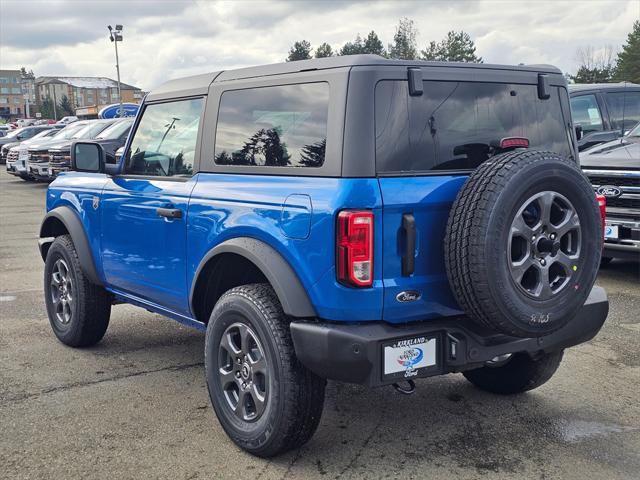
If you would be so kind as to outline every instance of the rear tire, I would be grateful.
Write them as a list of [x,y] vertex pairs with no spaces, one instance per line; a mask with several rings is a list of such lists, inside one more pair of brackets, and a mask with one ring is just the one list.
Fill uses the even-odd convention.
[[463,372],[464,377],[481,390],[504,395],[520,393],[534,389],[544,384],[551,378],[558,368],[562,359],[565,350],[544,354],[534,359],[524,352],[515,354],[502,366],[486,366],[476,369]]
[[267,284],[252,284],[234,288],[225,293],[215,305],[208,324],[205,345],[205,372],[210,399],[222,427],[233,442],[251,454],[262,457],[271,457],[301,446],[311,438],[319,423],[323,408],[326,381],[306,369],[296,358],[287,319],[273,289]]
[[603,267],[608,266],[613,260],[613,258],[611,257],[602,257],[600,262],[600,266]]
[[111,295],[103,288],[90,282],[84,273],[77,253],[70,235],[62,235],[55,239],[48,251],[45,263],[44,285],[45,301],[50,324],[55,335],[64,344],[74,347],[84,347],[96,344],[102,339],[108,327],[111,309]]

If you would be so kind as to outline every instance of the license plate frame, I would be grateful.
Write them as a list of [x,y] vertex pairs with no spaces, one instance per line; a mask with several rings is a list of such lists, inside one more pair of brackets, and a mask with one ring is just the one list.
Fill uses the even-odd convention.
[[383,382],[397,381],[434,375],[440,370],[441,334],[429,334],[397,338],[382,343],[380,347],[381,363],[381,374]]

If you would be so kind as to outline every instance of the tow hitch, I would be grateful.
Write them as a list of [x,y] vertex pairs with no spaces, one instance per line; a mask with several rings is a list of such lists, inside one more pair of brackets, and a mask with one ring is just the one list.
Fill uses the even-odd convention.
[[398,383],[393,383],[392,385],[395,390],[402,394],[406,395],[410,395],[414,393],[415,391],[415,383],[413,380],[409,379],[405,381],[408,385],[408,389],[403,387]]

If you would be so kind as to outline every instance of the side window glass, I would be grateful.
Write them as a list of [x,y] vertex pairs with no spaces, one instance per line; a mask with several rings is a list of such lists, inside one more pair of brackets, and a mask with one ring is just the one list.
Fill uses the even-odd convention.
[[125,166],[125,173],[150,176],[191,176],[193,172],[194,161],[198,131],[203,105],[203,98],[194,99],[147,105],[144,110],[142,118],[132,140]]
[[632,91],[626,92],[613,92],[607,93],[605,97],[609,108],[611,120],[612,129],[617,130],[625,129],[626,130],[633,128],[640,120],[640,92]]
[[276,167],[319,167],[323,164],[325,156],[329,97],[329,86],[326,82],[305,84],[274,86],[224,92],[221,98],[215,144],[215,164],[222,165],[267,166]]
[[570,99],[573,121],[580,126],[585,134],[596,131],[603,131],[603,124],[601,115],[595,95],[590,94],[574,97]]

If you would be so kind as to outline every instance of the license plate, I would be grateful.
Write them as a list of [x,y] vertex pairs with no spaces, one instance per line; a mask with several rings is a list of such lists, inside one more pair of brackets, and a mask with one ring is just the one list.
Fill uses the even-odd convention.
[[420,336],[410,338],[398,339],[383,345],[383,373],[386,378],[409,378],[419,376],[432,368],[437,366],[437,338]]
[[607,239],[618,239],[619,237],[618,228],[620,227],[616,226],[612,226],[609,225],[605,226],[604,237]]

